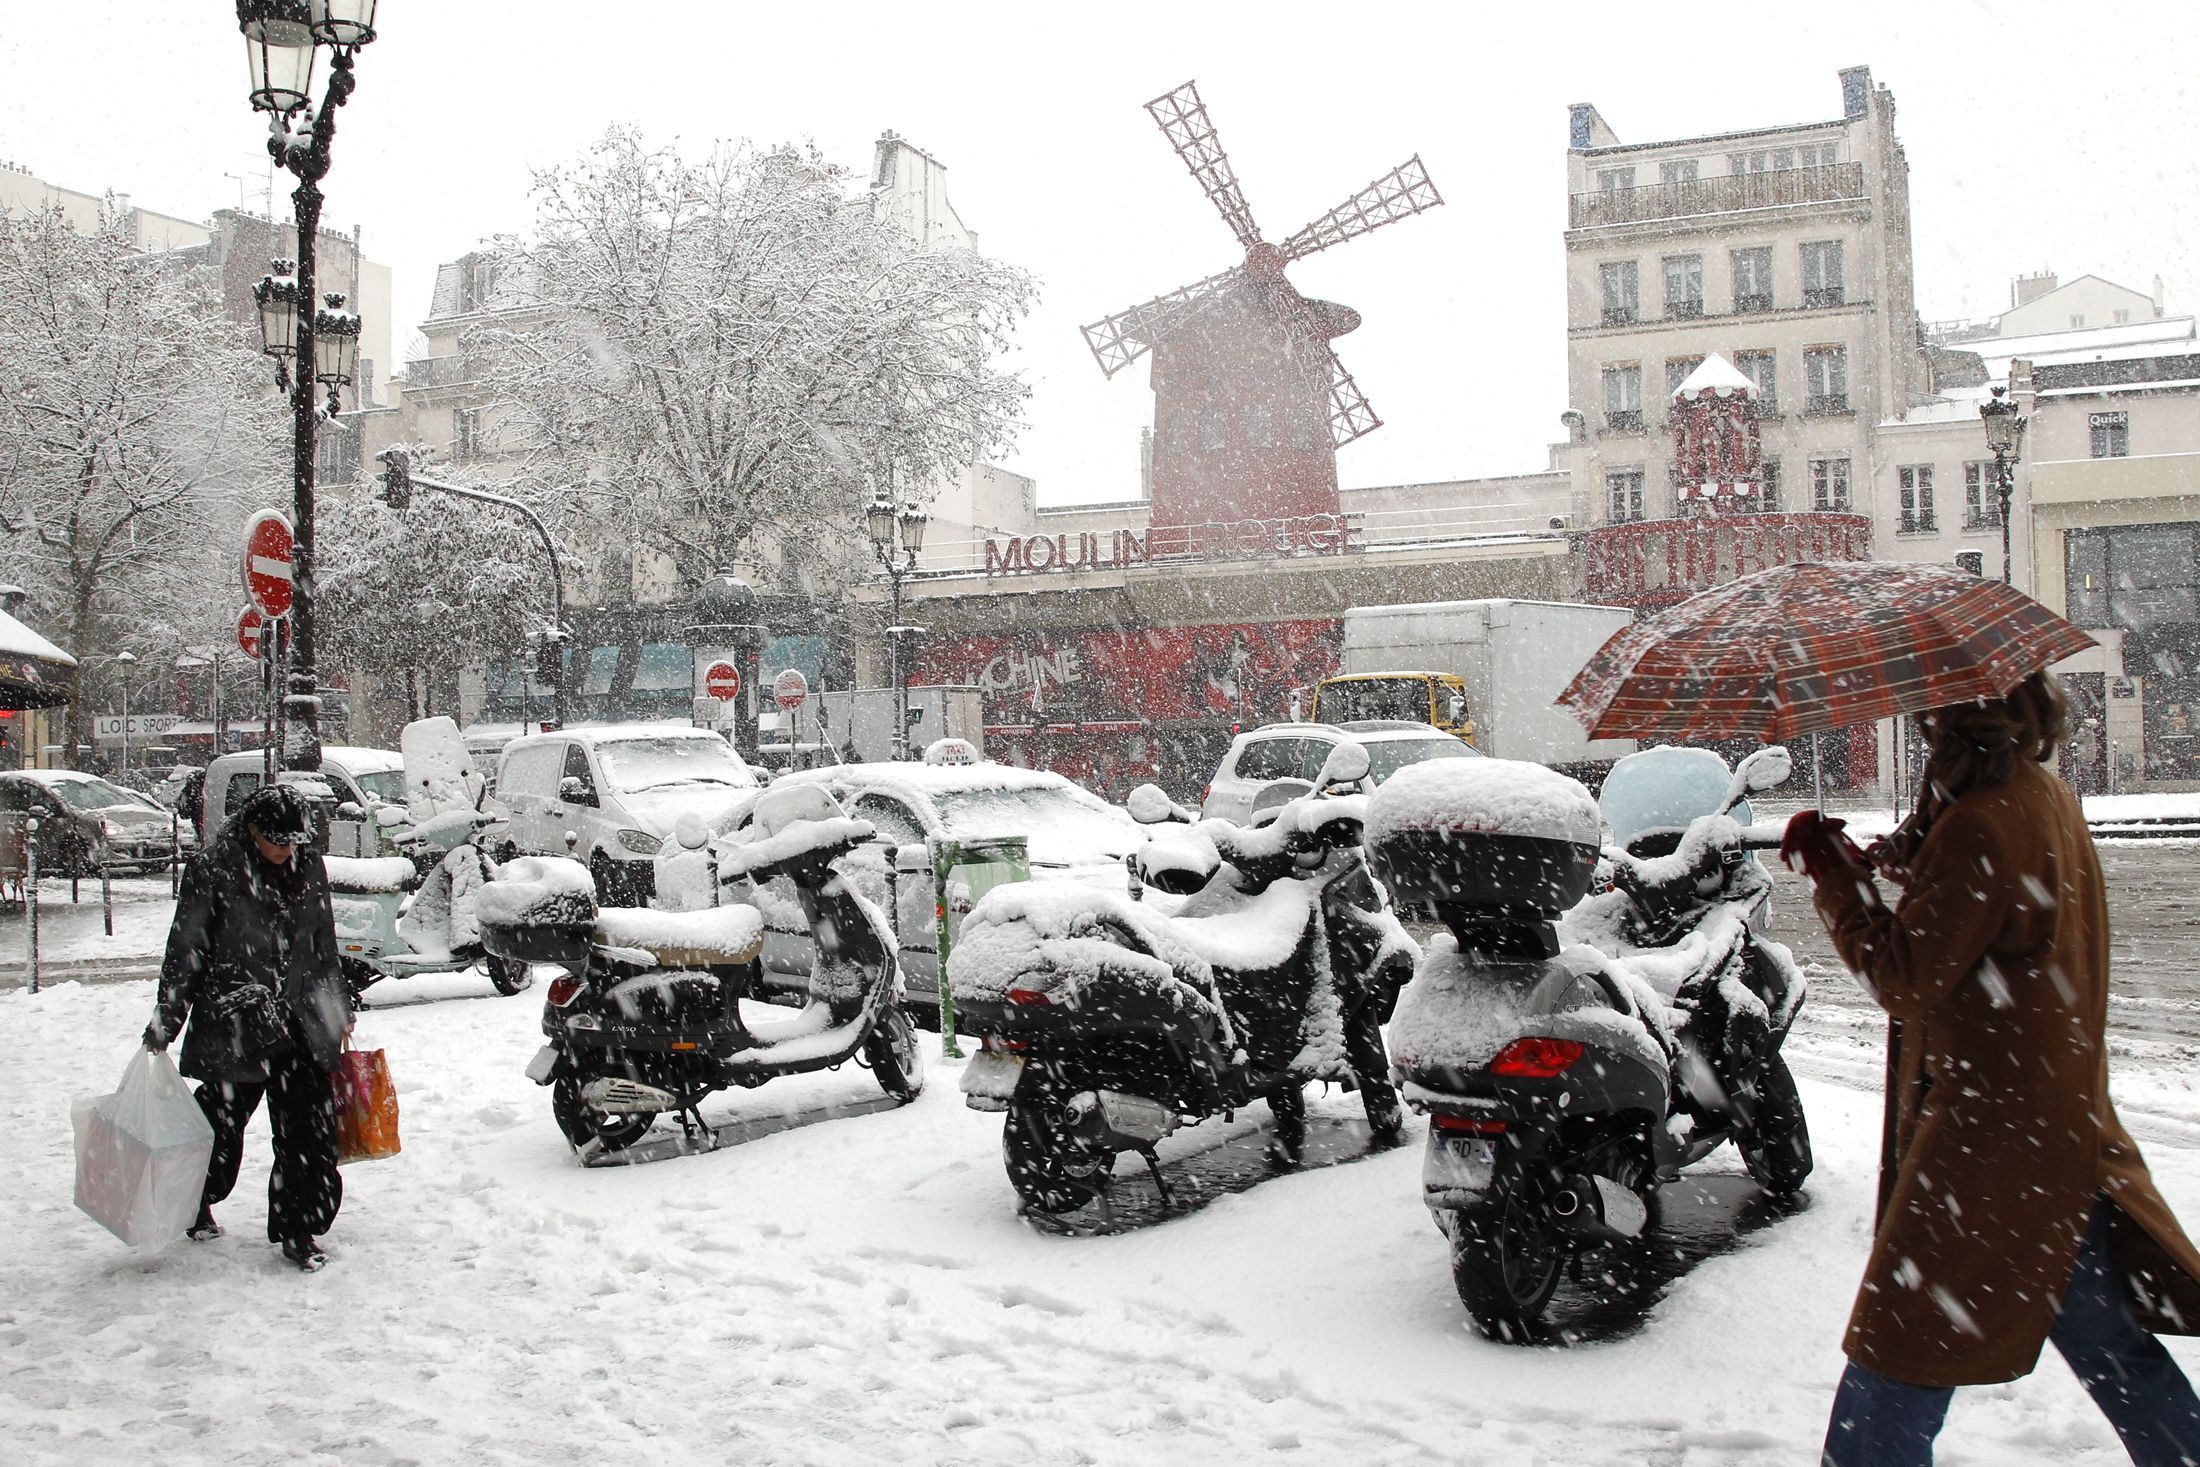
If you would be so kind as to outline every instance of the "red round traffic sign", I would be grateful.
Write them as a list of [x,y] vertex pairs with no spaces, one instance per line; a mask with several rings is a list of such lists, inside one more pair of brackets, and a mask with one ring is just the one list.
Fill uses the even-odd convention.
[[236,624],[236,641],[247,656],[257,659],[260,655],[260,644],[262,629],[267,619],[257,606],[248,606],[241,611]]
[[281,512],[267,509],[254,516],[246,530],[243,559],[244,587],[251,602],[267,616],[279,617],[288,613],[293,597],[292,567],[294,547],[293,527]]
[[737,698],[741,688],[741,676],[738,668],[733,662],[720,660],[713,663],[705,670],[704,688],[707,695],[722,702]]
[[806,700],[808,692],[807,678],[799,669],[789,668],[780,672],[774,677],[772,687],[774,699],[780,708],[791,711],[800,707]]

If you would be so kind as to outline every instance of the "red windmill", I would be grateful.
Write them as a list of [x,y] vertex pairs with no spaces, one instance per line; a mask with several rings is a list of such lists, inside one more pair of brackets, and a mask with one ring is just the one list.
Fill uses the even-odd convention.
[[[1145,105],[1246,251],[1244,263],[1083,328],[1089,346],[1109,376],[1152,349],[1151,384],[1155,399],[1151,524],[1158,530],[1336,513],[1339,508],[1335,450],[1381,424],[1330,345],[1331,340],[1358,327],[1361,317],[1345,305],[1302,297],[1283,276],[1287,264],[1442,203],[1417,155],[1276,245],[1262,239],[1193,82]],[[1208,536],[1191,530],[1155,536],[1154,550],[1197,548]]]

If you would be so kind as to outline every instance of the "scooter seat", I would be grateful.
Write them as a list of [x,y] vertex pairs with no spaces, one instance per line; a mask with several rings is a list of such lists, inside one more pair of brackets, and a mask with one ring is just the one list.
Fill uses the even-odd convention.
[[730,905],[685,912],[672,912],[627,908],[602,908],[597,914],[594,937],[601,945],[650,954],[661,968],[681,968],[741,965],[754,961],[763,949],[763,919],[753,906]]

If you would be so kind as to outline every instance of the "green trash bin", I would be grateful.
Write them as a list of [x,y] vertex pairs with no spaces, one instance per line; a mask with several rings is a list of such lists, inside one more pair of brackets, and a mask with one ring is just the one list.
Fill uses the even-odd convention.
[[936,967],[943,1058],[962,1058],[956,1036],[949,978],[951,917],[957,920],[993,887],[1030,879],[1027,839],[1020,835],[957,840],[936,838],[927,841],[934,879],[937,930]]

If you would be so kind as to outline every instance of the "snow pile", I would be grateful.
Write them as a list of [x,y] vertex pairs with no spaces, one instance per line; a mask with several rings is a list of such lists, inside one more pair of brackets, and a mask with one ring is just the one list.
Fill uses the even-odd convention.
[[480,897],[484,889],[483,858],[471,844],[451,849],[421,882],[398,924],[398,931],[412,951],[424,957],[443,957],[480,943]]
[[1775,1031],[1785,1027],[1804,1000],[1808,982],[1788,947],[1765,936],[1747,933],[1748,906],[1737,902],[1723,902],[1710,907],[1695,926],[1667,945],[1639,946],[1629,936],[1629,920],[1636,910],[1624,891],[1610,891],[1590,897],[1562,917],[1560,927],[1563,942],[1586,945],[1606,955],[1614,969],[1627,973],[1656,994],[1663,1006],[1670,1007],[1685,983],[1698,974],[1719,972],[1721,984],[1735,984],[1726,996],[1743,1011],[1763,1007],[1755,995],[1740,987],[1739,965],[1734,958],[1747,937],[1780,975],[1784,989],[1766,1016]]
[[1209,882],[1221,865],[1221,857],[1211,832],[1195,826],[1172,824],[1150,828],[1146,842],[1136,853],[1141,880],[1154,886],[1170,877],[1179,877],[1189,890]]
[[1244,971],[1282,967],[1297,949],[1321,897],[1321,888],[1316,882],[1287,878],[1275,881],[1258,894],[1245,894],[1228,881],[1212,883],[1187,901],[1168,927],[1168,932],[1209,967]]
[[1623,1013],[1614,1008],[1593,975],[1600,971],[1613,976],[1603,954],[1588,946],[1569,944],[1552,960],[1499,964],[1463,957],[1449,934],[1432,937],[1415,978],[1401,994],[1387,1038],[1394,1069],[1409,1076],[1442,1069],[1477,1069],[1485,1065],[1507,1044],[1526,1035],[1568,1039],[1632,1058],[1663,1074],[1672,1042],[1662,1003],[1641,1001],[1652,995],[1635,995],[1636,1014]]
[[829,818],[798,820],[775,832],[766,832],[760,820],[724,842],[719,849],[719,864],[722,875],[746,875],[761,871],[771,873],[820,852],[835,855],[872,838],[876,829],[868,822],[837,814]]
[[714,907],[718,901],[716,864],[710,853],[675,842],[667,844],[654,863],[655,875],[653,906],[667,912],[688,912]]
[[964,920],[948,961],[951,990],[956,1002],[999,1002],[1011,988],[1043,988],[1057,1005],[1071,1008],[1086,991],[1112,981],[1148,984],[1177,1009],[1213,1015],[1226,1038],[1234,1032],[1216,994],[1211,968],[1205,958],[1178,938],[1178,925],[1111,892],[1065,883],[1024,882],[998,886],[983,896]]
[[1683,890],[1695,881],[1719,873],[1725,852],[1741,849],[1743,827],[1729,815],[1704,815],[1691,820],[1674,850],[1663,857],[1635,858],[1618,849],[1610,853],[1616,879],[1635,883],[1636,889]]
[[413,862],[401,857],[355,858],[336,856],[323,856],[332,893],[400,893],[412,888],[418,874]]
[[655,953],[660,963],[677,964],[682,962],[736,964],[753,960],[762,946],[763,920],[755,908],[741,904],[686,911],[604,908],[597,913],[596,932],[600,941],[612,946]]
[[574,926],[592,923],[596,917],[595,887],[586,867],[570,857],[520,856],[500,866],[496,880],[486,884],[475,907],[480,922],[503,927]]
[[1372,847],[1396,835],[1410,833],[1486,833],[1560,840],[1594,846],[1600,844],[1601,823],[1596,802],[1579,782],[1536,764],[1495,758],[1429,760],[1400,769],[1369,798],[1364,839]]
[[409,723],[399,732],[407,810],[416,824],[424,826],[441,813],[477,809],[485,781],[474,767],[457,724],[449,717],[432,717]]

